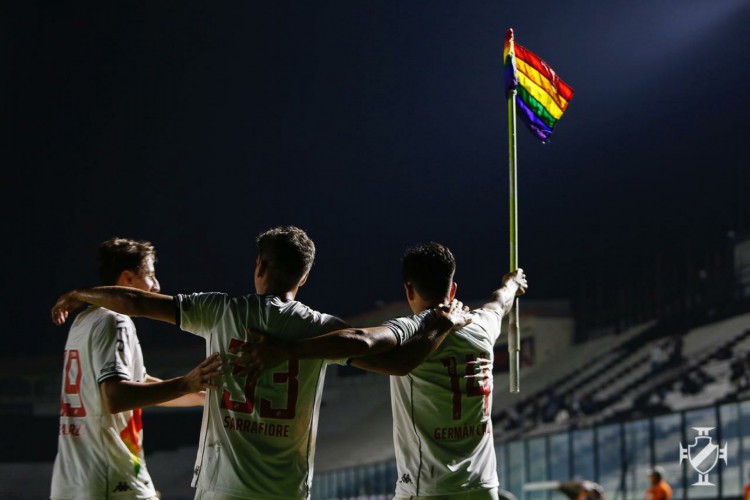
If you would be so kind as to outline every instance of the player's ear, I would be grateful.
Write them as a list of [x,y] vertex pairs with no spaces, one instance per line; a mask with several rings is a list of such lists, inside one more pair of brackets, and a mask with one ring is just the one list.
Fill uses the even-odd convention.
[[298,284],[298,288],[299,287],[303,286],[306,282],[308,278],[309,274],[309,270],[308,272],[304,274],[304,275],[301,279]]
[[256,259],[255,273],[256,277],[261,277],[266,273],[267,269],[268,266],[266,261],[259,256],[257,256]]
[[449,294],[449,299],[451,302],[454,298],[456,293],[457,287],[457,283],[452,281]]
[[413,301],[415,298],[415,292],[414,288],[410,283],[406,282],[405,284],[404,282],[404,287],[407,298],[409,301]]
[[136,277],[136,274],[130,270],[125,270],[120,273],[116,282],[116,285],[121,286],[131,286],[133,282]]

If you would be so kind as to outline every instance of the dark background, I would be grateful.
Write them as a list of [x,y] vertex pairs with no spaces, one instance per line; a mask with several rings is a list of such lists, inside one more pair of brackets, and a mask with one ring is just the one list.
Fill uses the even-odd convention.
[[[622,297],[653,296],[654,283],[667,287],[711,272],[735,239],[749,231],[747,125],[750,114],[750,4],[743,0],[656,0],[500,2],[494,1],[432,1],[180,2],[5,2],[0,9],[0,114],[3,124],[4,285],[2,291],[3,356],[61,352],[66,333],[50,324],[48,312],[56,297],[71,287],[96,285],[96,247],[113,235],[151,240],[158,249],[157,273],[164,292],[224,291],[234,294],[251,292],[255,234],[275,224],[298,224],[317,242],[318,256],[310,280],[298,297],[313,307],[345,318],[402,298],[398,261],[406,245],[433,239],[447,244],[458,258],[459,295],[467,301],[487,296],[508,269],[507,109],[503,94],[502,47],[505,29],[514,27],[517,41],[546,60],[577,93],[546,146],[519,127],[520,261],[530,278],[529,299],[570,298],[578,315],[585,315]],[[200,343],[164,326],[162,335],[140,334],[143,343]],[[139,332],[155,328],[139,321]]]

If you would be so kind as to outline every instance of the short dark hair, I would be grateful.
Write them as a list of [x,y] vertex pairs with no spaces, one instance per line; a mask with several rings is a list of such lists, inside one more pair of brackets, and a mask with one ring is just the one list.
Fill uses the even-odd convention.
[[409,248],[405,253],[402,260],[402,275],[405,283],[410,283],[423,298],[429,300],[441,300],[449,293],[456,267],[455,258],[449,249],[438,243],[430,242]]
[[150,242],[116,237],[114,237],[101,243],[99,247],[99,272],[102,283],[109,285],[114,285],[123,271],[128,270],[137,272],[145,265],[147,257],[151,257],[156,263],[156,253],[154,247]]
[[268,263],[271,281],[285,289],[290,289],[297,285],[303,277],[311,269],[315,256],[315,245],[303,229],[293,226],[282,226],[272,228],[257,235],[257,251],[259,256]]
[[649,470],[649,476],[653,476],[657,482],[662,480],[664,475],[664,469],[660,466],[655,466]]

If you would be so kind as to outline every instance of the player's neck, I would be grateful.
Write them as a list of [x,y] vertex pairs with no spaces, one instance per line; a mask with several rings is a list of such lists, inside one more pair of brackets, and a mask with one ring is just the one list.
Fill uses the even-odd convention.
[[265,287],[261,289],[259,288],[255,290],[258,295],[271,295],[276,296],[280,298],[285,301],[294,300],[298,289],[296,288],[292,290],[283,290],[275,289],[272,287]]
[[446,303],[450,302],[447,297],[442,300],[424,300],[420,298],[417,298],[409,302],[409,304],[412,311],[415,315],[420,313],[428,309],[432,309],[437,307],[442,303]]
[[279,284],[270,278],[268,273],[259,274],[256,269],[256,271],[254,282],[256,294],[261,295],[271,295],[276,296],[285,301],[294,300],[299,289],[300,284],[291,288]]
[[299,288],[297,285],[291,289],[284,287],[276,286],[270,282],[262,279],[260,280],[256,280],[255,286],[257,295],[271,295],[276,296],[286,301],[289,300],[294,300]]

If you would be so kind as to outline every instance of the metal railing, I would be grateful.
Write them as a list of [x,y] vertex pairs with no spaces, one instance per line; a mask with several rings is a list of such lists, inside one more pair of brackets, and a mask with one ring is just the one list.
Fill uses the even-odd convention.
[[[673,489],[673,498],[741,498],[747,469],[750,464],[750,400],[683,411],[631,421],[602,425],[496,444],[500,485],[522,500],[533,500],[565,498],[555,491],[523,491],[524,484],[545,481],[583,479],[595,481],[604,487],[608,499],[626,500],[643,498],[648,486],[647,470],[654,465],[664,467],[666,479]],[[318,473],[315,476],[312,499],[345,499],[378,500],[392,497],[397,477],[395,460]],[[696,444],[701,448],[709,443],[706,439],[698,440],[696,427],[710,428],[711,445],[726,446],[726,465],[721,460],[708,472],[708,479],[713,486],[694,486],[699,478],[698,473],[691,465],[689,457],[680,464],[681,448]]]

